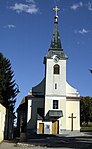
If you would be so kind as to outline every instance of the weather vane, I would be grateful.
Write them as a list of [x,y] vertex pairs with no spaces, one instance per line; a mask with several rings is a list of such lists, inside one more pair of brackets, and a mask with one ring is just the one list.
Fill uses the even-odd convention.
[[61,9],[56,6],[56,7],[52,9],[55,11],[56,11],[56,16],[58,16],[58,11]]

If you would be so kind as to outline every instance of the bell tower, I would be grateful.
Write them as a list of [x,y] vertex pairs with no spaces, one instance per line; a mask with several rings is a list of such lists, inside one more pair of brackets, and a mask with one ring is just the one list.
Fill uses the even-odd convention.
[[52,38],[50,47],[44,61],[45,65],[45,73],[46,81],[45,96],[66,96],[66,64],[67,56],[66,56],[62,47],[62,46],[59,33],[58,28],[58,15],[57,13],[59,9],[57,6],[54,8],[53,8],[56,12],[55,16],[54,17],[54,30]]
[[[66,104],[65,106],[66,98],[66,65],[67,57],[64,52],[61,42],[58,27],[58,11],[60,10],[56,5],[56,7],[52,9],[56,11],[54,18],[54,29],[53,33],[50,47],[46,56],[44,59],[45,69],[45,81],[46,79],[45,86],[45,117],[48,117],[48,111],[51,110],[61,110],[61,106],[60,106],[62,103],[62,113],[64,110],[64,116],[65,114],[65,110]],[[65,117],[64,120],[62,121],[65,121]],[[50,118],[49,119],[50,121]]]

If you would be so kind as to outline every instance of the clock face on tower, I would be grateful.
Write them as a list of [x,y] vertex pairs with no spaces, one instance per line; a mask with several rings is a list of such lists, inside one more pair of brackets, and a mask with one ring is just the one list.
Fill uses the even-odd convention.
[[54,61],[55,62],[57,63],[59,61],[59,57],[56,55],[55,55],[52,57]]

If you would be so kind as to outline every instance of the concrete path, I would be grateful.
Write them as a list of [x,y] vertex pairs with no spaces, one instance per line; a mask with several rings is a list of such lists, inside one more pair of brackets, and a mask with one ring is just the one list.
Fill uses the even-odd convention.
[[[57,149],[57,148],[54,147],[54,148],[49,148],[49,147],[46,147],[44,146],[43,148],[42,146],[35,146],[35,145],[30,145],[26,143],[19,143],[19,145],[16,146],[16,143],[10,142],[9,141],[5,141],[0,144],[0,149]],[[62,148],[62,149],[70,149],[70,148],[62,148],[61,146],[60,149]],[[59,148],[58,149],[59,149]]]
[[75,133],[77,134],[73,133],[66,135],[68,136],[56,135],[58,136],[53,135],[49,136],[51,135],[44,135],[37,138],[38,137],[34,138],[32,138],[28,141],[30,142],[20,142],[16,143],[15,141],[11,142],[12,141],[5,141],[0,144],[0,149],[58,149],[56,148],[61,149],[92,149],[92,132],[88,133]]

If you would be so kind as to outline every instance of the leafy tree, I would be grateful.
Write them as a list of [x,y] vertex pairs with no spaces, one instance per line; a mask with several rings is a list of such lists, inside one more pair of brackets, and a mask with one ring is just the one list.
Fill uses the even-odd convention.
[[92,98],[88,96],[84,97],[82,97],[81,100],[80,105],[81,119],[81,126],[83,121],[84,122],[85,122],[87,126],[88,124],[89,123],[87,122],[92,121]]
[[14,106],[16,101],[16,98],[15,98],[17,95],[17,89],[16,84],[14,79],[13,81],[14,74],[12,70],[10,60],[9,61],[6,57],[5,58],[1,52],[0,55],[0,100],[4,106],[5,106],[11,110],[13,111],[14,110]]

